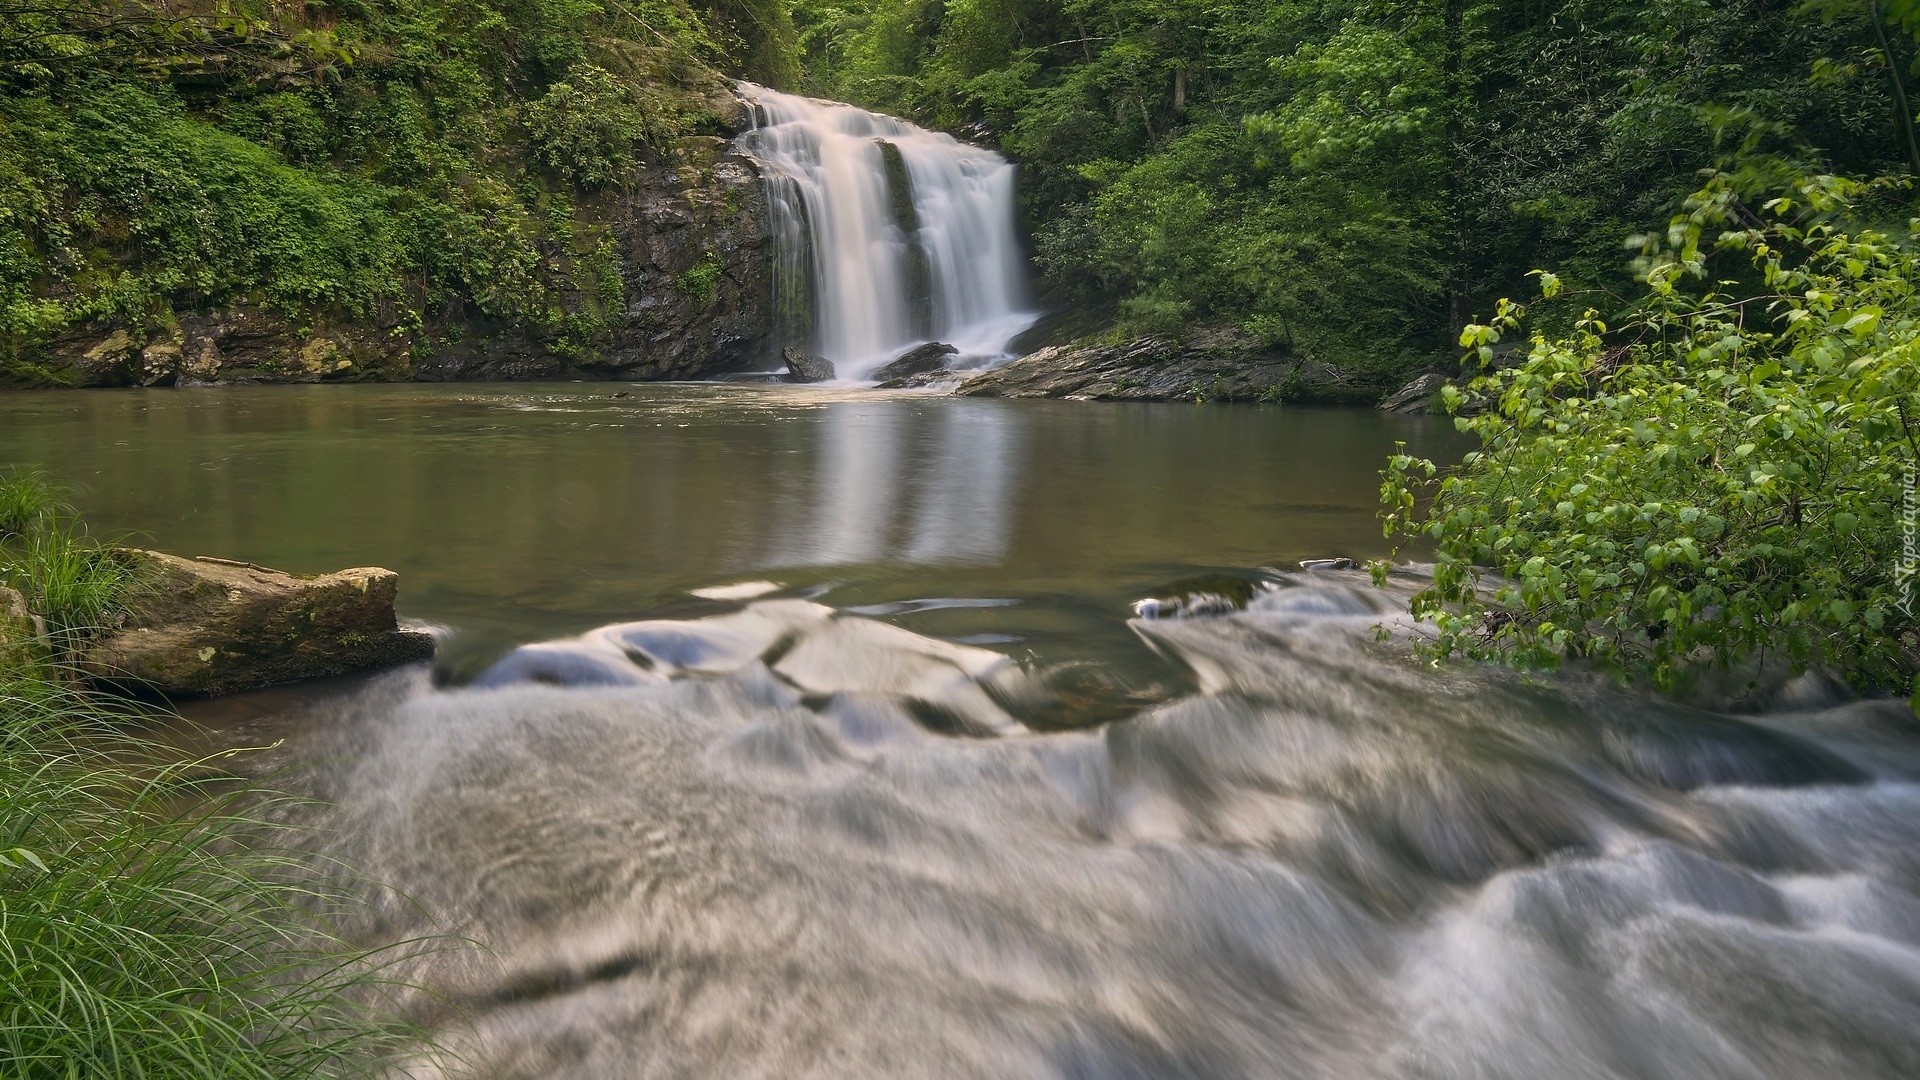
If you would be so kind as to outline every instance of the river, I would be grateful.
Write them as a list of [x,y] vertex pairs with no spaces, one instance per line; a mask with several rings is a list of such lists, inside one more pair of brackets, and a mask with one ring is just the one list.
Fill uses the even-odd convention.
[[[197,707],[216,741],[285,741],[256,766],[310,796],[324,851],[384,885],[344,927],[369,945],[449,932],[481,946],[438,948],[402,964],[415,1017],[506,1077],[1911,1077],[1920,1071],[1920,733],[1905,706],[1806,692],[1793,707],[1749,717],[1711,713],[1579,675],[1532,676],[1420,659],[1399,611],[1417,575],[1374,589],[1358,571],[1299,571],[1300,558],[1385,554],[1372,511],[1379,463],[1396,441],[1444,458],[1465,449],[1445,422],[1351,410],[968,400],[843,388],[601,385],[362,386],[28,394],[0,398],[0,461],[37,464],[67,484],[100,531],[140,531],[153,546],[315,572],[372,563],[402,572],[401,611],[446,635],[437,664]],[[1246,610],[1144,619],[1130,606],[1207,574],[1247,583]]]

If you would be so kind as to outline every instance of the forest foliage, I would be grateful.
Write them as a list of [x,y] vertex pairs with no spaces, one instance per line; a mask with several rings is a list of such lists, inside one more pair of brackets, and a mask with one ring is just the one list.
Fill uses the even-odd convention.
[[1913,38],[1884,28],[1907,15],[1836,0],[1817,8],[1792,0],[1497,0],[800,0],[794,11],[807,77],[816,91],[956,129],[977,124],[1022,164],[1037,258],[1055,297],[1113,298],[1126,325],[1159,330],[1198,319],[1230,321],[1321,360],[1390,367],[1442,361],[1471,315],[1520,290],[1530,269],[1553,266],[1571,288],[1633,291],[1625,238],[1664,221],[1697,186],[1697,175],[1742,148],[1775,154],[1803,173],[1877,174],[1902,165],[1909,119],[1897,92],[1912,74]]
[[1914,61],[1911,0],[1630,0],[1172,0],[355,0],[287,6],[262,0],[0,2],[0,351],[13,358],[78,323],[165,324],[172,312],[247,299],[306,323],[320,315],[401,324],[454,303],[508,321],[560,325],[553,253],[597,244],[555,205],[618,184],[637,162],[680,133],[715,130],[702,98],[732,76],[851,101],[991,141],[1019,161],[1036,263],[1051,300],[1112,305],[1125,331],[1228,321],[1310,357],[1390,375],[1445,358],[1460,327],[1543,265],[1575,287],[1632,292],[1623,238],[1669,217],[1707,169],[1744,147],[1774,154],[1804,174],[1874,175],[1915,162],[1906,84]]
[[89,322],[152,329],[184,311],[239,301],[267,306],[303,326],[322,316],[403,325],[454,302],[502,319],[542,325],[560,320],[549,263],[557,252],[596,247],[567,212],[581,193],[619,183],[637,161],[681,134],[713,130],[712,94],[725,91],[725,72],[779,81],[790,76],[790,34],[782,5],[765,0],[370,0],[285,5],[262,0],[85,0],[73,3],[0,3],[0,358],[15,368],[55,334]]
[[[1468,326],[1461,337],[1485,369],[1466,391],[1446,390],[1456,410],[1474,399],[1483,407],[1460,421],[1482,444],[1458,469],[1444,475],[1430,462],[1398,453],[1384,472],[1388,535],[1428,542],[1437,551],[1433,583],[1415,598],[1413,611],[1438,625],[1437,651],[1542,665],[1573,657],[1673,689],[1703,670],[1731,671],[1756,687],[1780,672],[1816,667],[1845,676],[1858,688],[1920,693],[1920,593],[1915,546],[1920,500],[1920,217],[1877,224],[1911,197],[1909,180],[1861,183],[1831,176],[1809,178],[1758,206],[1742,201],[1735,178],[1720,174],[1690,200],[1665,233],[1643,238],[1644,295],[1625,320],[1613,325],[1586,306],[1568,334],[1534,333],[1524,360],[1494,364],[1496,343],[1526,328],[1529,307],[1501,301],[1489,321]],[[1579,304],[1544,273],[1541,304]]]

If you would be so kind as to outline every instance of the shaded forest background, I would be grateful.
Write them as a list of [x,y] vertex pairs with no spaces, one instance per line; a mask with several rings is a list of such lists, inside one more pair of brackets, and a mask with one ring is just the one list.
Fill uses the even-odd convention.
[[1109,311],[1123,333],[1226,321],[1325,363],[1404,371],[1449,359],[1458,330],[1537,267],[1554,267],[1570,289],[1633,293],[1628,238],[1663,226],[1708,168],[1734,166],[1755,189],[1804,173],[1881,174],[1920,167],[1905,90],[1916,60],[1906,12],[1857,0],[1507,0],[1285,0],[359,0],[75,3],[0,1],[0,350],[15,376],[30,376],[36,345],[87,322],[165,323],[175,312],[246,299],[296,318],[414,317],[458,303],[500,319],[558,327],[559,251],[576,277],[602,247],[571,215],[575,199],[608,187],[684,133],[721,131],[725,79],[740,77],[884,110],[993,144],[1023,164],[1025,207],[1045,298]]
[[1447,352],[1459,328],[1538,267],[1555,268],[1570,287],[1634,293],[1625,243],[1635,234],[1662,228],[1706,170],[1739,157],[1755,188],[1797,173],[1875,174],[1908,167],[1913,123],[1898,93],[1913,69],[1913,46],[1877,6],[1752,0],[1520,0],[1483,4],[1452,0],[1244,0],[886,0],[838,5],[809,0],[795,9],[807,78],[813,90],[951,129],[979,122],[1024,166],[1038,262],[1054,295],[1115,300],[1122,322],[1144,330],[1222,318],[1326,360],[1371,364]]

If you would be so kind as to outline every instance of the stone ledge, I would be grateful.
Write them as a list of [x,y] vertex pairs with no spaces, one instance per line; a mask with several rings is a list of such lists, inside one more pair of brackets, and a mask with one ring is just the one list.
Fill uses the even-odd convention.
[[126,623],[80,651],[76,666],[91,681],[134,693],[169,697],[217,695],[311,678],[336,676],[430,658],[435,647],[430,635],[400,628],[394,610],[399,575],[387,569],[366,567],[306,578],[250,564],[211,558],[189,559],[153,551],[122,549],[117,553],[134,565],[137,583]]

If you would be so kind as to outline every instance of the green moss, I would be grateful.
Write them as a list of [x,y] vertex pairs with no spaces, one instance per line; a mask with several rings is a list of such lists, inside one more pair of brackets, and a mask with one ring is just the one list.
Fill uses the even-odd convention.
[[712,303],[717,297],[718,281],[723,271],[723,266],[717,254],[709,252],[701,262],[678,275],[675,280],[676,288],[704,305]]
[[24,388],[72,387],[79,385],[79,375],[73,369],[13,356],[0,356],[0,386]]

